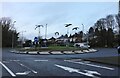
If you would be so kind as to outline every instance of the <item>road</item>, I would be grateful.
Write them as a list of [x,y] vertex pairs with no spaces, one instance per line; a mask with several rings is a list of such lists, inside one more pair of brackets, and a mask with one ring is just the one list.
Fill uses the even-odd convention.
[[10,49],[3,49],[2,54],[2,61],[0,61],[0,65],[2,66],[2,77],[21,77],[25,76],[34,77],[46,77],[51,76],[58,77],[71,77],[72,75],[72,78],[75,77],[98,78],[102,78],[100,77],[107,76],[118,77],[118,73],[120,69],[120,68],[115,66],[104,64],[92,62],[83,60],[84,58],[95,57],[113,56],[119,55],[117,54],[117,50],[113,49],[99,49],[99,51],[95,53],[82,54],[64,55],[36,55],[22,54],[18,54],[12,53],[11,54]]

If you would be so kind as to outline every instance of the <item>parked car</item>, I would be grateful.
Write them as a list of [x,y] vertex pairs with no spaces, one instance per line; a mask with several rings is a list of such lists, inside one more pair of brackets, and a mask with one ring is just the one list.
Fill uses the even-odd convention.
[[118,51],[118,54],[120,54],[120,46],[117,47]]
[[76,43],[75,42],[74,47],[85,48],[90,48],[90,46],[86,43]]

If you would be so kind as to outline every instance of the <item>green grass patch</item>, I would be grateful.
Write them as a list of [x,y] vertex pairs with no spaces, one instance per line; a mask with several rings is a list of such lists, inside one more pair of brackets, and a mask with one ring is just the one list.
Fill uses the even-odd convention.
[[75,47],[63,46],[51,46],[47,47],[38,47],[34,48],[34,47],[29,49],[21,48],[23,49],[19,49],[17,50],[24,51],[68,51],[79,50],[83,50],[83,49]]

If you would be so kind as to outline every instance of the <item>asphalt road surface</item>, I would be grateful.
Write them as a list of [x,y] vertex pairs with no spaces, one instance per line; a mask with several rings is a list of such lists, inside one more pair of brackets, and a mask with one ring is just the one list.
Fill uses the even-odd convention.
[[107,76],[115,77],[114,78],[119,76],[119,72],[120,68],[119,67],[105,64],[97,63],[83,60],[84,58],[95,57],[113,56],[117,56],[117,50],[113,49],[99,49],[99,51],[95,53],[82,54],[66,55],[36,55],[22,54],[18,54],[12,53],[11,54],[10,49],[3,49],[2,54],[2,61],[0,61],[0,65],[2,66],[2,77],[24,77],[22,76],[31,77],[40,77],[38,78],[44,77],[48,77],[50,76],[59,77],[57,76],[62,77],[78,77],[95,78],[99,78]]

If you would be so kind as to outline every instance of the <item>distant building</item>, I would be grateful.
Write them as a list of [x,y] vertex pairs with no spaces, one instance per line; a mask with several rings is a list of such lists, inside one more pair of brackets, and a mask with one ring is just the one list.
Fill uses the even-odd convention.
[[53,37],[52,36],[49,40],[48,38],[48,42],[52,44],[56,42],[54,41],[57,40]]
[[63,42],[64,42],[64,43],[68,41],[69,40],[68,36],[62,36],[64,35],[60,36],[61,37],[57,38],[57,42],[60,42],[58,43]]

